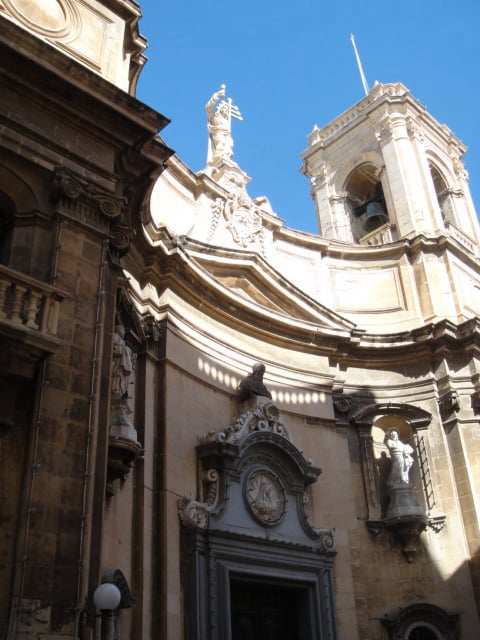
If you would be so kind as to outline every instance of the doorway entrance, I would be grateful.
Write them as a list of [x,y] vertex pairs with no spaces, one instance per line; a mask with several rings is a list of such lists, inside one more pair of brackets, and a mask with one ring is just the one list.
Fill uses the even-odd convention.
[[255,583],[244,581],[232,581],[230,590],[231,598],[231,620],[232,640],[300,640],[299,629],[298,602],[302,592],[296,589],[269,584]]

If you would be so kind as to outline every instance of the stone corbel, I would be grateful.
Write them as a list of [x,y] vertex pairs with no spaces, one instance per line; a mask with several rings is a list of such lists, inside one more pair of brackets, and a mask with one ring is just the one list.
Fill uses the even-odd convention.
[[402,546],[402,552],[408,563],[414,562],[416,555],[416,548],[421,534],[425,529],[430,529],[437,534],[445,528],[446,520],[446,515],[432,516],[424,516],[420,513],[395,518],[379,520],[367,520],[366,525],[369,533],[376,537],[384,530],[390,532],[393,536]]
[[143,454],[143,448],[140,443],[128,439],[109,435],[108,457],[107,470],[107,497],[111,497],[115,494],[114,485],[115,480],[119,480],[123,483],[126,479],[138,458]]

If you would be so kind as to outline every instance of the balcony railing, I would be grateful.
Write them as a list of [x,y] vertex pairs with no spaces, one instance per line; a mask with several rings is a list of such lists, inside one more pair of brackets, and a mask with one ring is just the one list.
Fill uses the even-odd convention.
[[66,294],[51,286],[7,267],[0,265],[0,333],[25,332],[49,339],[56,339],[57,333],[60,305]]

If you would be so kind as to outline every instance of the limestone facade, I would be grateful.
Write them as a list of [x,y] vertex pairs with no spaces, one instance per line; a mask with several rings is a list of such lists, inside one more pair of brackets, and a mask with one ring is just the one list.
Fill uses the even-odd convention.
[[[322,129],[314,128],[302,158],[316,207],[319,235],[287,229],[265,198],[250,198],[247,175],[235,162],[228,128],[221,131],[228,143],[208,153],[205,170],[194,174],[158,137],[168,120],[133,97],[145,44],[138,31],[139,5],[129,0],[51,0],[44,2],[0,0],[0,55],[14,62],[1,70],[0,207],[0,517],[0,625],[8,640],[115,637],[122,639],[219,640],[270,637],[307,640],[472,639],[479,626],[480,587],[478,494],[480,489],[479,228],[461,158],[466,149],[445,126],[436,122],[402,84],[376,85],[363,100]],[[95,609],[94,594],[101,582],[116,584],[122,599],[111,618]],[[224,99],[230,118],[239,115],[223,86],[215,100]]]

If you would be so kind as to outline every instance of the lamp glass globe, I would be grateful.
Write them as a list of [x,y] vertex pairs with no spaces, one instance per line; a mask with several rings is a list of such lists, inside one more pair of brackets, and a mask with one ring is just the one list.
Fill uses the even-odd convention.
[[112,583],[102,583],[95,591],[93,595],[95,606],[100,610],[115,610],[121,602],[121,593],[117,586]]

